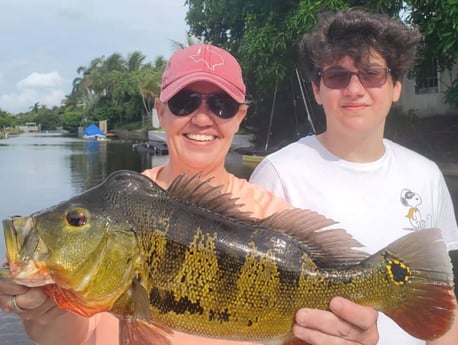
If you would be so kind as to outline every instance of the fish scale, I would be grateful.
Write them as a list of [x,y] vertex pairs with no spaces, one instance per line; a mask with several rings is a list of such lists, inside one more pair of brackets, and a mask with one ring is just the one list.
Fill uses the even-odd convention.
[[279,212],[264,220],[256,219],[241,211],[236,199],[220,192],[221,188],[195,177],[179,176],[166,191],[139,173],[120,171],[111,175],[100,185],[55,206],[25,217],[14,217],[3,221],[9,266],[9,278],[20,284],[34,286],[43,285],[61,308],[86,316],[107,310],[120,318],[120,343],[142,345],[167,344],[169,334],[178,331],[215,338],[275,344],[285,344],[294,341],[291,330],[296,311],[302,307],[327,309],[332,296],[341,296],[384,312],[413,336],[423,339],[434,339],[445,333],[453,321],[456,301],[453,291],[452,267],[439,229],[429,229],[410,233],[372,255],[359,251],[361,245],[342,229],[335,228],[335,222],[311,211],[295,209]]

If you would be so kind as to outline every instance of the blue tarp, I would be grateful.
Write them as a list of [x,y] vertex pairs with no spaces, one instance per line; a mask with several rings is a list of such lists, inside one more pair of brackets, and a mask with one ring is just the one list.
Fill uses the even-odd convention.
[[90,125],[84,129],[84,136],[89,136],[87,137],[96,136],[94,137],[100,136],[104,136],[105,134],[97,125],[93,124]]

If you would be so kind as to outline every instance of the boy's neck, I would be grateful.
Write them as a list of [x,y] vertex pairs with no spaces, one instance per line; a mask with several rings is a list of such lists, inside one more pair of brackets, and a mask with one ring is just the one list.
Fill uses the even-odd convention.
[[375,161],[381,158],[385,152],[385,146],[383,142],[383,133],[379,135],[356,136],[340,135],[326,131],[316,137],[325,148],[336,156],[347,161],[357,163],[367,163]]

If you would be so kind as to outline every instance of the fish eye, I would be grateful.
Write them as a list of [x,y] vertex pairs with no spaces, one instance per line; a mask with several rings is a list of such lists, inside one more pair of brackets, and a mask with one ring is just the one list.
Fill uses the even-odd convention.
[[67,212],[66,219],[68,223],[69,224],[76,227],[86,225],[87,221],[87,216],[84,210],[80,209],[74,209]]

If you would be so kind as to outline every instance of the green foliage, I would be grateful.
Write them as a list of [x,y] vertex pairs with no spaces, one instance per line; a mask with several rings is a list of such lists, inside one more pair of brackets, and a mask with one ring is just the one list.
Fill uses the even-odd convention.
[[25,125],[26,122],[35,122],[36,117],[36,113],[32,112],[28,112],[30,113],[25,113],[17,115],[17,120],[18,125]]
[[101,107],[96,107],[87,119],[88,124],[91,123],[97,123],[102,120],[107,120],[109,124],[111,124],[115,128],[119,125],[125,122],[122,109],[115,105],[106,105]]
[[[421,76],[423,72],[430,70],[430,62],[434,59],[437,63],[439,71],[450,70],[458,61],[458,0],[410,0],[405,2],[409,5],[409,14],[407,18],[412,24],[418,26],[423,35],[423,43],[420,48],[420,57],[413,73]],[[457,75],[453,75],[451,85],[445,85],[447,89],[444,96],[444,101],[452,106],[457,107],[458,92]]]
[[[31,106],[31,111],[27,113],[19,114],[14,117],[13,125],[16,126],[24,125],[27,122],[35,122],[40,124],[42,130],[54,130],[63,125],[59,112],[59,108],[55,107],[52,109],[47,108],[46,106],[42,106],[37,103],[32,107]],[[1,114],[0,117],[1,120]]]
[[244,70],[245,77],[251,93],[259,97],[271,93],[276,86],[287,80],[297,64],[297,47],[302,35],[311,29],[323,11],[335,11],[352,6],[360,6],[391,14],[398,13],[404,3],[400,0],[393,0],[388,2],[383,0],[362,1],[326,0],[233,0],[229,1],[213,0],[187,0],[186,3],[189,7],[186,19],[190,27],[190,33],[205,42],[209,42],[224,47],[233,53],[239,60]]
[[62,123],[60,116],[56,113],[52,111],[42,111],[37,114],[35,118],[35,122],[40,124],[41,126],[41,130],[55,130],[59,127],[61,127]]
[[0,130],[3,128],[7,127],[11,128],[16,126],[18,122],[16,117],[9,113],[0,109]]
[[458,79],[454,79],[451,86],[445,91],[444,97],[444,101],[456,109],[458,109]]
[[[266,133],[271,110],[273,106],[272,97],[275,88],[279,86],[279,99],[275,105],[279,110],[284,120],[287,112],[293,110],[289,108],[292,99],[300,98],[299,94],[290,87],[291,82],[298,84],[296,77],[296,67],[298,63],[297,47],[302,35],[309,31],[315,24],[323,11],[335,11],[352,6],[363,6],[388,13],[398,13],[403,1],[395,0],[389,2],[380,0],[372,1],[316,0],[233,0],[229,1],[213,0],[187,0],[186,3],[189,7],[186,19],[190,27],[190,33],[205,42],[210,42],[228,49],[239,60],[244,71],[244,78],[247,85],[248,93],[257,103],[256,107],[251,107],[248,117],[244,124],[249,127],[257,123],[260,139],[263,133]],[[288,135],[294,136],[296,131],[292,130]],[[279,126],[286,125],[289,121],[284,121]],[[276,131],[283,131],[279,127]]]
[[[191,34],[204,42],[209,42],[228,49],[240,62],[243,69],[249,95],[257,102],[250,108],[248,116],[243,125],[252,128],[256,127],[259,132],[257,137],[264,141],[273,104],[272,100],[275,88],[279,87],[279,98],[275,105],[282,120],[279,126],[290,126],[289,122],[286,118],[292,110],[287,100],[298,99],[302,96],[290,86],[298,64],[297,47],[302,35],[311,30],[322,12],[328,10],[335,11],[350,7],[361,7],[373,11],[405,18],[410,12],[410,21],[421,27],[425,37],[425,45],[433,55],[439,53],[447,68],[456,62],[458,48],[458,0],[388,0],[226,0],[185,0],[189,8],[186,18]],[[445,98],[448,102],[458,99],[457,88],[452,86]],[[275,131],[283,131],[277,126]],[[293,136],[291,130],[288,135]]]
[[0,110],[0,126],[11,126],[22,125],[26,122],[38,122],[43,130],[52,130],[61,126],[71,132],[76,132],[79,126],[86,126],[90,123],[96,123],[101,120],[108,120],[109,129],[120,127],[130,123],[141,123],[146,114],[150,114],[154,105],[154,99],[159,93],[162,74],[167,62],[163,57],[156,57],[154,64],[144,62],[145,56],[137,51],[132,53],[125,59],[117,52],[107,58],[101,57],[93,59],[87,67],[83,66],[76,69],[80,76],[74,79],[72,92],[64,99],[62,106],[49,109],[37,103],[30,107],[28,112],[14,116]]
[[[311,29],[323,11],[340,9],[357,6],[392,15],[400,15],[411,23],[419,26],[425,38],[420,53],[426,58],[420,59],[415,73],[421,73],[432,57],[437,58],[441,70],[448,69],[458,61],[458,0],[264,0],[184,0],[188,8],[186,20],[190,28],[188,39],[188,45],[196,41],[209,42],[227,49],[241,62],[249,96],[255,101],[243,125],[259,133],[260,141],[264,143],[272,107],[276,109],[274,120],[276,131],[288,138],[293,138],[308,129],[296,127],[297,118],[306,116],[305,110],[293,105],[302,102],[302,95],[298,90],[299,82],[296,77],[296,68],[298,64],[297,47],[302,35]],[[42,128],[51,129],[60,125],[72,131],[80,125],[86,125],[90,121],[108,120],[109,129],[125,126],[130,123],[141,123],[146,114],[150,114],[154,105],[154,98],[159,94],[161,77],[167,62],[163,57],[156,58],[154,62],[146,62],[142,52],[134,51],[125,58],[118,53],[94,58],[89,64],[78,68],[72,91],[65,99],[60,109],[47,109],[38,103],[30,107],[30,111],[20,116],[11,117],[0,110],[0,125],[21,124],[39,119],[44,121]],[[451,87],[446,91],[444,101],[458,107],[458,83],[453,75]],[[274,106],[272,97],[277,86],[278,97]],[[319,109],[312,109],[312,116],[319,117]],[[182,48],[186,45],[174,42],[175,48]],[[314,106],[313,97],[307,99]],[[300,119],[305,124],[307,119]]]
[[457,62],[458,56],[458,0],[410,0],[406,1],[410,6],[408,19],[412,23],[418,26],[424,37],[424,44],[422,52],[428,57],[432,56],[439,59],[440,67],[450,69],[451,65]]
[[67,130],[72,133],[77,133],[78,127],[83,126],[83,120],[84,116],[82,111],[74,110],[76,111],[70,111],[64,112],[61,116],[62,125],[63,129]]
[[[70,116],[74,116],[76,111],[88,121],[108,120],[109,129],[131,122],[140,121],[145,114],[151,113],[154,103],[154,98],[159,92],[162,73],[166,65],[166,60],[162,57],[157,58],[154,66],[150,63],[144,63],[145,56],[137,51],[132,53],[125,59],[119,54],[115,53],[107,58],[103,57],[96,58],[86,67],[78,67],[78,73],[82,76],[74,79],[72,92],[66,99],[64,106],[65,112],[70,112]],[[71,122],[78,122],[80,115]]]

